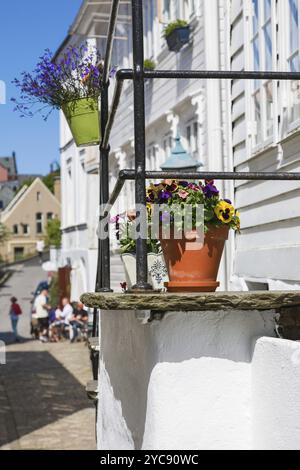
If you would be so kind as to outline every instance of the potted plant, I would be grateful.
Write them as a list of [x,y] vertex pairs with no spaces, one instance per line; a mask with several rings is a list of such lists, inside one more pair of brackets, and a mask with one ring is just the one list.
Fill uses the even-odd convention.
[[188,22],[184,20],[177,19],[176,21],[170,23],[164,28],[163,35],[166,39],[168,46],[169,50],[173,52],[179,52],[183,46],[189,42],[190,34],[190,28]]
[[[132,287],[136,282],[136,241],[134,236],[135,226],[135,213],[132,212],[116,216],[111,219],[111,223],[115,224],[117,239],[120,245],[121,253],[121,257],[124,268],[126,280],[126,289]],[[154,290],[164,290],[164,283],[168,281],[168,275],[159,241],[149,238],[147,242],[148,256],[148,281],[152,286]]]
[[154,60],[150,59],[145,59],[144,64],[144,70],[147,71],[154,71],[156,67],[156,62]]
[[[50,51],[46,50],[32,73],[23,72],[21,79],[16,79],[12,82],[20,89],[20,99],[12,99],[15,104],[15,111],[19,111],[22,117],[27,116],[31,117],[37,112],[41,112],[45,121],[53,109],[62,109],[67,120],[77,146],[98,145],[101,137],[99,117],[99,99],[102,89],[102,70],[100,66],[100,55],[96,49],[92,49],[85,44],[79,47],[69,46],[60,59],[55,59]],[[37,104],[41,107],[36,108]]]
[[[164,205],[169,211],[165,220],[163,212],[161,215],[158,235],[168,271],[170,282],[166,283],[167,290],[171,292],[214,292],[219,286],[217,276],[225,242],[228,238],[229,229],[239,230],[240,226],[239,215],[229,200],[220,198],[219,192],[213,182],[206,181],[205,184],[200,183],[196,184],[185,181],[177,181],[167,180],[162,183],[150,186],[147,191],[148,204]],[[183,226],[182,217],[177,218],[173,211],[184,211],[188,205],[192,210],[191,229],[188,233],[182,230]],[[195,215],[195,208],[202,206],[204,220],[199,221]],[[170,225],[170,233],[168,237],[162,237],[162,226]],[[204,235],[201,240],[198,235],[199,229],[203,229]],[[182,236],[178,236],[177,232],[181,232]]]

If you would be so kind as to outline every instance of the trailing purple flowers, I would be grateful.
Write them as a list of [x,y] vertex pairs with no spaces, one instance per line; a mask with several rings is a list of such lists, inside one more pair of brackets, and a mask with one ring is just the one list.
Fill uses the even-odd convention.
[[[102,63],[100,54],[95,48],[91,48],[87,44],[83,44],[79,47],[69,46],[62,55],[54,61],[54,57],[50,50],[46,50],[44,54],[39,58],[39,62],[32,73],[23,72],[20,79],[16,79],[12,82],[20,91],[20,95],[19,99],[11,98],[15,105],[15,111],[20,113],[22,117],[28,116],[31,117],[38,112],[42,112],[45,121],[53,109],[61,109],[64,104],[82,98],[93,98],[97,99],[100,95],[103,87],[102,80]],[[37,109],[37,105],[43,105]],[[111,75],[116,71],[112,70]],[[51,110],[47,111],[50,106]]]

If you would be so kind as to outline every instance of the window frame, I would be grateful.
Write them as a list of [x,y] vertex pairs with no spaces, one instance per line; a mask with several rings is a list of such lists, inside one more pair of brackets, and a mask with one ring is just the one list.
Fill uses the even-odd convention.
[[[187,150],[192,156],[195,160],[200,162],[201,161],[201,157],[200,152],[201,154],[200,133],[200,124],[198,120],[194,118],[193,118],[185,122],[185,138],[187,146]],[[189,140],[188,133],[188,129],[190,128],[191,135],[190,133],[190,138]]]
[[[290,16],[289,1],[287,0],[284,2],[279,2],[278,8],[279,26],[280,33],[282,38],[281,45],[279,52],[279,63],[280,69],[288,72],[290,71],[289,62],[292,56],[296,54],[297,50],[291,53],[289,40],[290,30]],[[281,117],[281,129],[280,136],[282,140],[300,128],[300,112],[298,118],[294,120],[290,120],[292,97],[292,93],[290,88],[291,82],[286,80],[284,83],[280,83]],[[300,61],[300,0],[296,0],[298,4],[298,45],[299,63]],[[299,91],[299,100],[300,98],[300,88]],[[300,71],[300,63],[299,65],[299,73]],[[285,126],[282,124],[286,122]]]
[[[249,99],[250,105],[247,110],[246,114],[250,114],[250,120],[252,124],[250,136],[251,148],[251,154],[253,155],[258,153],[274,144],[278,139],[278,112],[279,114],[278,104],[277,81],[267,79],[258,81],[250,81],[246,89],[246,98]],[[272,52],[272,71],[277,71],[277,30],[278,18],[276,1],[271,0],[271,16],[265,19],[265,1],[258,0],[258,25],[256,33],[254,30],[254,5],[253,0],[248,0],[248,9],[250,12],[248,24],[248,37],[246,42],[248,50],[246,50],[246,61],[248,70],[255,70],[254,55],[254,41],[258,39],[259,57],[259,71],[266,71],[266,51],[265,30],[267,25],[271,22]],[[272,132],[268,136],[267,99],[267,85],[272,83],[273,103],[273,120]],[[255,111],[255,96],[260,93],[260,113],[261,117],[259,122],[256,120]],[[261,139],[257,141],[259,123],[260,122]]]
[[30,225],[28,224],[22,224],[22,229],[24,237],[25,236],[29,236],[30,234]]
[[[43,215],[43,213],[39,212],[38,212],[37,211],[35,219],[36,225],[36,234],[38,234],[39,235],[44,233]],[[40,224],[41,229],[39,232],[38,228],[38,225]],[[40,218],[38,218],[38,215],[40,215]]]

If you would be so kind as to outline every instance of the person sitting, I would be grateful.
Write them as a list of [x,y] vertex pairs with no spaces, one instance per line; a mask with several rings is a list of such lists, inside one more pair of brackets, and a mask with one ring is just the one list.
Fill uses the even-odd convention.
[[69,332],[69,336],[71,340],[72,338],[73,331],[70,323],[73,319],[73,313],[74,311],[72,306],[68,297],[63,297],[62,302],[63,309],[60,315],[60,318],[63,323],[63,330],[64,334],[67,330]]
[[85,329],[87,325],[88,321],[88,312],[84,309],[84,305],[80,302],[78,302],[77,307],[70,322],[70,324],[72,327],[72,334],[70,338],[72,344],[73,344],[78,337]]
[[50,323],[49,328],[49,340],[52,342],[59,342],[62,337],[62,324],[61,315],[62,311],[58,305],[56,309],[53,308],[49,313],[49,319]]

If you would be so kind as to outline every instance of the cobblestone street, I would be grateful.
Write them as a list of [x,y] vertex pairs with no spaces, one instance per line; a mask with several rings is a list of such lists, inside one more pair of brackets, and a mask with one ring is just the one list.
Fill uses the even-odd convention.
[[[96,448],[95,439],[95,409],[86,396],[85,387],[87,381],[91,379],[91,374],[88,350],[82,343],[71,345],[67,342],[56,344],[42,344],[37,341],[31,341],[29,333],[29,323],[30,295],[40,280],[44,280],[45,275],[38,264],[34,262],[24,265],[17,266],[14,274],[0,290],[0,339],[5,341],[7,345],[6,365],[0,365],[0,450],[21,450],[25,449],[36,450],[44,449],[57,450],[92,450]],[[20,322],[19,331],[23,339],[22,343],[12,345],[8,313],[10,295],[17,295],[24,313]]]

